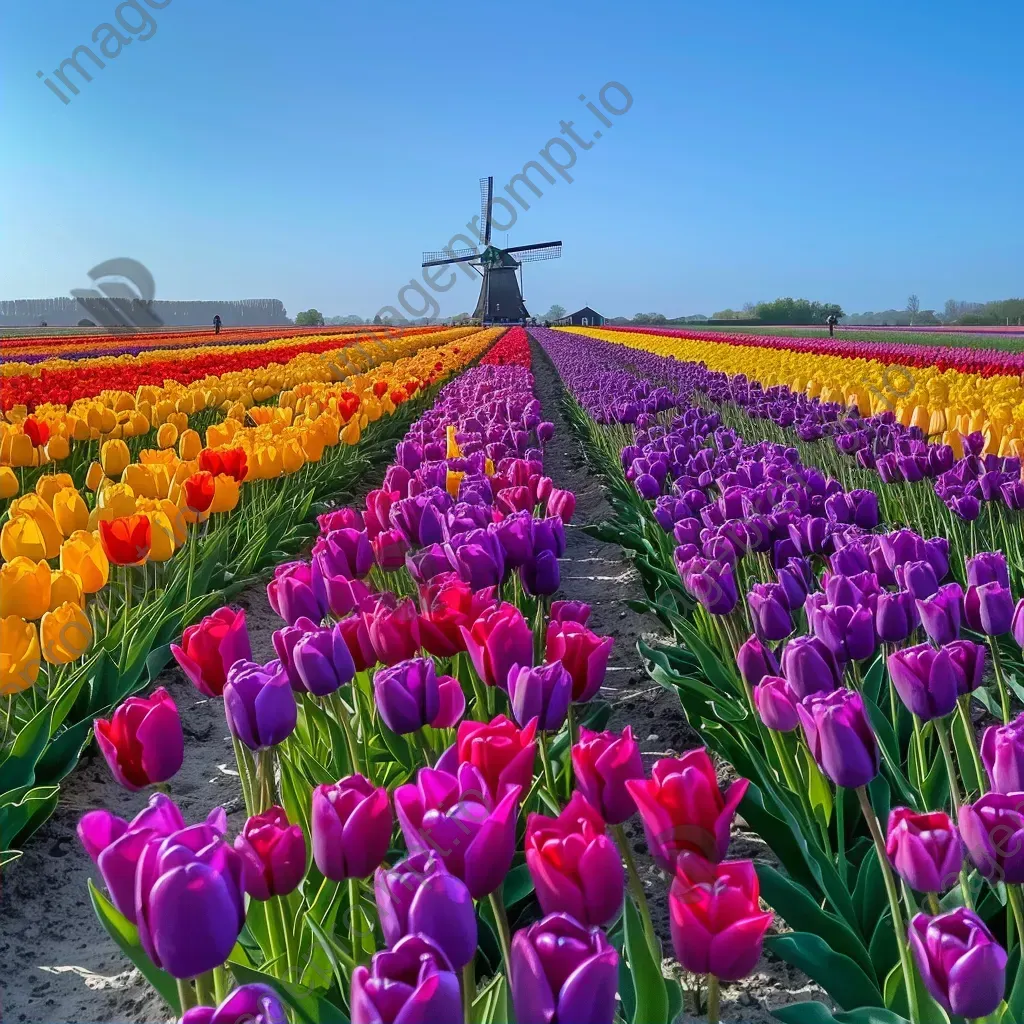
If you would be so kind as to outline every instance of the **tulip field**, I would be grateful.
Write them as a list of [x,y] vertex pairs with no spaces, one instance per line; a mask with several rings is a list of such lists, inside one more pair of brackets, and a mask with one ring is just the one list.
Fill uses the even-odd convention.
[[[77,838],[66,854],[89,879],[61,892],[57,930],[87,919],[144,1000],[123,1019],[209,1024],[663,1024],[704,1020],[796,1024],[1020,1024],[1024,1019],[1024,356],[1006,350],[636,328],[414,328],[398,331],[277,331],[5,340],[0,346],[0,884],[28,895],[39,849],[71,814]],[[6,997],[28,1021],[62,1019],[30,985],[76,968],[12,940],[1,959],[20,965]],[[568,551],[611,550],[635,596],[594,598]],[[227,800],[205,803],[187,763],[203,756]],[[659,698],[658,724],[638,717],[647,693]],[[110,1019],[109,1003],[94,1001],[91,1019]]]

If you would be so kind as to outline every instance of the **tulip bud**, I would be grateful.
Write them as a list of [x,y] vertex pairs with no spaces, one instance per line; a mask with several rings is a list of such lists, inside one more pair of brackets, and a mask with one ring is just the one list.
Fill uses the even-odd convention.
[[385,943],[391,949],[407,934],[416,934],[428,938],[444,953],[453,967],[460,970],[473,959],[477,944],[477,923],[472,898],[465,884],[446,869],[435,852],[422,852],[408,857],[389,869],[378,867],[374,876],[374,890]]
[[583,704],[596,696],[605,678],[608,660],[614,642],[612,637],[599,637],[584,626],[572,622],[550,623],[547,631],[545,656],[548,661],[560,660],[571,675],[573,682],[572,701]]
[[983,733],[980,753],[993,790],[1000,793],[1015,793],[1024,792],[1024,713],[1005,725],[988,727]]
[[276,661],[264,666],[249,661],[241,660],[234,663],[228,671],[223,693],[226,718],[230,733],[252,751],[265,749],[279,744],[293,732],[297,719],[297,708],[289,680]]
[[97,742],[116,780],[129,790],[136,791],[148,785],[165,782],[176,774],[183,762],[183,734],[177,707],[165,688],[159,687],[149,698],[131,697],[116,709],[111,718],[94,720],[94,729]]
[[286,1012],[275,990],[269,984],[251,983],[236,988],[216,1007],[197,1006],[187,1009],[181,1017],[181,1024],[288,1024]]
[[752,688],[757,686],[765,676],[776,676],[779,671],[779,666],[774,654],[756,635],[752,635],[737,649],[736,660],[740,673],[747,686]]
[[631,728],[627,726],[620,735],[613,732],[592,732],[584,727],[580,729],[579,740],[572,750],[572,761],[578,789],[609,824],[615,825],[622,824],[636,812],[637,806],[626,785],[629,780],[644,780],[644,771],[639,748],[633,736]]
[[908,934],[909,944],[925,987],[932,996],[946,1012],[972,1019],[985,1018],[1000,1005],[1004,993],[1007,955],[983,921],[972,911],[962,907],[934,918],[920,913],[911,920]]
[[92,643],[93,632],[92,623],[78,602],[64,602],[46,612],[42,617],[40,624],[40,639],[43,658],[48,664],[59,665],[72,663],[85,655]]
[[786,593],[781,584],[754,584],[746,597],[756,634],[761,640],[773,641],[782,640],[794,631]]
[[766,676],[753,690],[754,703],[761,719],[767,728],[780,732],[791,732],[799,726],[799,717],[797,711],[797,700],[785,679],[777,676]]
[[709,974],[726,981],[738,981],[750,974],[760,958],[764,935],[773,920],[773,913],[760,910],[758,880],[752,861],[725,861],[715,864],[692,852],[682,852],[679,857],[669,895],[670,930],[676,957],[686,970],[699,974]]
[[313,856],[319,871],[331,881],[342,881],[349,878],[367,878],[380,864],[389,849],[392,827],[392,816],[387,792],[383,787],[375,788],[361,775],[355,774],[334,784],[321,784],[313,791],[311,821]]
[[640,812],[651,853],[659,867],[671,872],[679,853],[685,850],[694,851],[715,862],[722,860],[727,852],[731,824],[736,811],[749,785],[749,779],[737,779],[722,793],[710,758],[704,747],[689,751],[680,758],[664,758],[654,764],[651,780],[630,780],[625,783],[626,789],[634,799]]
[[969,855],[981,875],[993,882],[1000,881],[1010,884],[1024,883],[1024,793],[1007,794],[990,792],[971,804],[962,804],[959,814],[960,832]]
[[908,639],[920,621],[914,596],[908,591],[899,591],[895,593],[885,592],[878,595],[875,613],[875,626],[879,640],[884,643],[901,643]]
[[369,968],[359,965],[352,971],[350,1004],[352,1024],[379,1024],[384,1021],[398,1021],[402,1024],[464,1024],[459,980],[444,952],[424,935],[414,934],[402,938],[393,948],[375,954]]
[[393,594],[387,593],[376,597],[362,606],[360,614],[366,627],[368,637],[377,659],[387,666],[415,657],[420,647],[418,616],[415,605],[409,598],[397,599]]
[[251,662],[252,654],[244,610],[235,611],[224,606],[185,630],[180,645],[171,644],[171,652],[186,675],[203,694],[209,697],[220,696],[223,691],[229,669],[238,661]]
[[615,844],[606,834],[604,820],[581,794],[576,792],[556,819],[537,814],[530,814],[527,821],[525,845],[526,857],[542,912],[548,914],[560,912],[569,914],[582,924],[589,926],[605,926],[621,911],[625,882],[625,877],[620,854]]
[[296,889],[306,873],[306,845],[301,825],[289,825],[284,809],[273,805],[267,810],[248,819],[234,843],[234,848],[241,857],[244,865],[245,891],[255,899],[265,901],[274,896],[285,896]]
[[887,829],[886,852],[897,874],[913,889],[919,892],[942,894],[957,883],[963,861],[963,847],[959,833],[948,815],[941,811],[917,813],[905,807],[897,807],[891,811]]
[[[350,683],[355,676],[355,666],[339,624],[335,624],[332,628],[320,628],[309,620],[298,620],[310,627],[298,636],[290,651],[290,661],[294,676],[299,680],[301,688],[315,696],[323,697]],[[277,634],[275,634],[275,649],[277,649]]]
[[963,675],[947,649],[937,650],[927,643],[898,650],[890,654],[887,662],[892,682],[901,699],[910,711],[923,721],[944,717],[952,712],[964,687]]
[[866,715],[860,694],[852,690],[838,689],[828,694],[814,694],[804,699],[797,708],[806,741],[815,760],[826,776],[839,787],[854,788],[867,785],[879,772],[880,756],[877,741]]

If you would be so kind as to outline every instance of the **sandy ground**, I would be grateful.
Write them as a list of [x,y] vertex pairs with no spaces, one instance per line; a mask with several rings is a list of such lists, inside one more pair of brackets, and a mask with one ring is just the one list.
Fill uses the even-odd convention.
[[[88,809],[105,806],[128,818],[145,804],[145,795],[129,793],[116,784],[93,746],[64,786],[65,795],[55,815],[30,841],[23,857],[5,873],[0,898],[0,1019],[9,1024],[44,1022],[151,1022],[168,1020],[167,1009],[125,960],[92,914],[85,881],[96,873],[74,834],[77,820]],[[657,623],[627,608],[624,601],[644,596],[640,581],[618,547],[594,540],[575,527],[568,528],[560,596],[589,602],[593,608],[591,628],[616,638],[604,695],[614,706],[610,729],[632,725],[647,762],[697,746],[698,738],[685,721],[677,700],[646,677],[635,647],[637,638],[656,629]],[[204,700],[173,665],[160,678],[181,708],[186,740],[185,766],[170,784],[170,794],[179,802],[188,821],[203,819],[210,808],[222,804],[229,812],[232,832],[244,818],[221,701]],[[591,475],[560,407],[561,384],[545,355],[534,345],[537,394],[557,430],[546,455],[546,472],[560,485],[577,493],[577,526],[598,521],[609,513],[600,482]],[[765,957],[751,979],[723,988],[723,1021],[755,1024],[772,1020],[766,1009],[812,995],[806,979],[780,962]],[[263,586],[254,586],[237,600],[247,611],[255,659],[272,658],[271,633],[280,623],[269,608]],[[626,828],[637,854],[656,925],[669,951],[665,883],[645,853],[641,825],[635,818]],[[750,844],[738,838],[745,854]],[[681,1021],[698,1020],[685,1013]]]

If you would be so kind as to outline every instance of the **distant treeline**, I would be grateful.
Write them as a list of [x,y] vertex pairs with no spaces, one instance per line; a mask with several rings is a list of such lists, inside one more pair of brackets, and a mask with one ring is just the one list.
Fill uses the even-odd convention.
[[251,299],[220,301],[193,301],[110,299],[101,297],[78,300],[71,297],[59,297],[48,299],[0,300],[0,327],[39,326],[44,320],[48,326],[76,326],[86,319],[96,326],[113,328],[130,327],[147,330],[160,324],[173,327],[210,326],[215,315],[219,315],[224,326],[283,326],[290,323],[283,303],[278,299]]

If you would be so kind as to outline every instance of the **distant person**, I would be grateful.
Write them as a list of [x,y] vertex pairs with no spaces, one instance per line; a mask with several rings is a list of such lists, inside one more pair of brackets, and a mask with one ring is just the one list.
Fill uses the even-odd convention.
[[838,320],[837,316],[833,313],[828,316],[826,322],[828,326],[830,338],[834,336],[834,330]]
[[213,323],[216,335],[219,335],[221,331],[222,321],[219,313],[213,317]]

